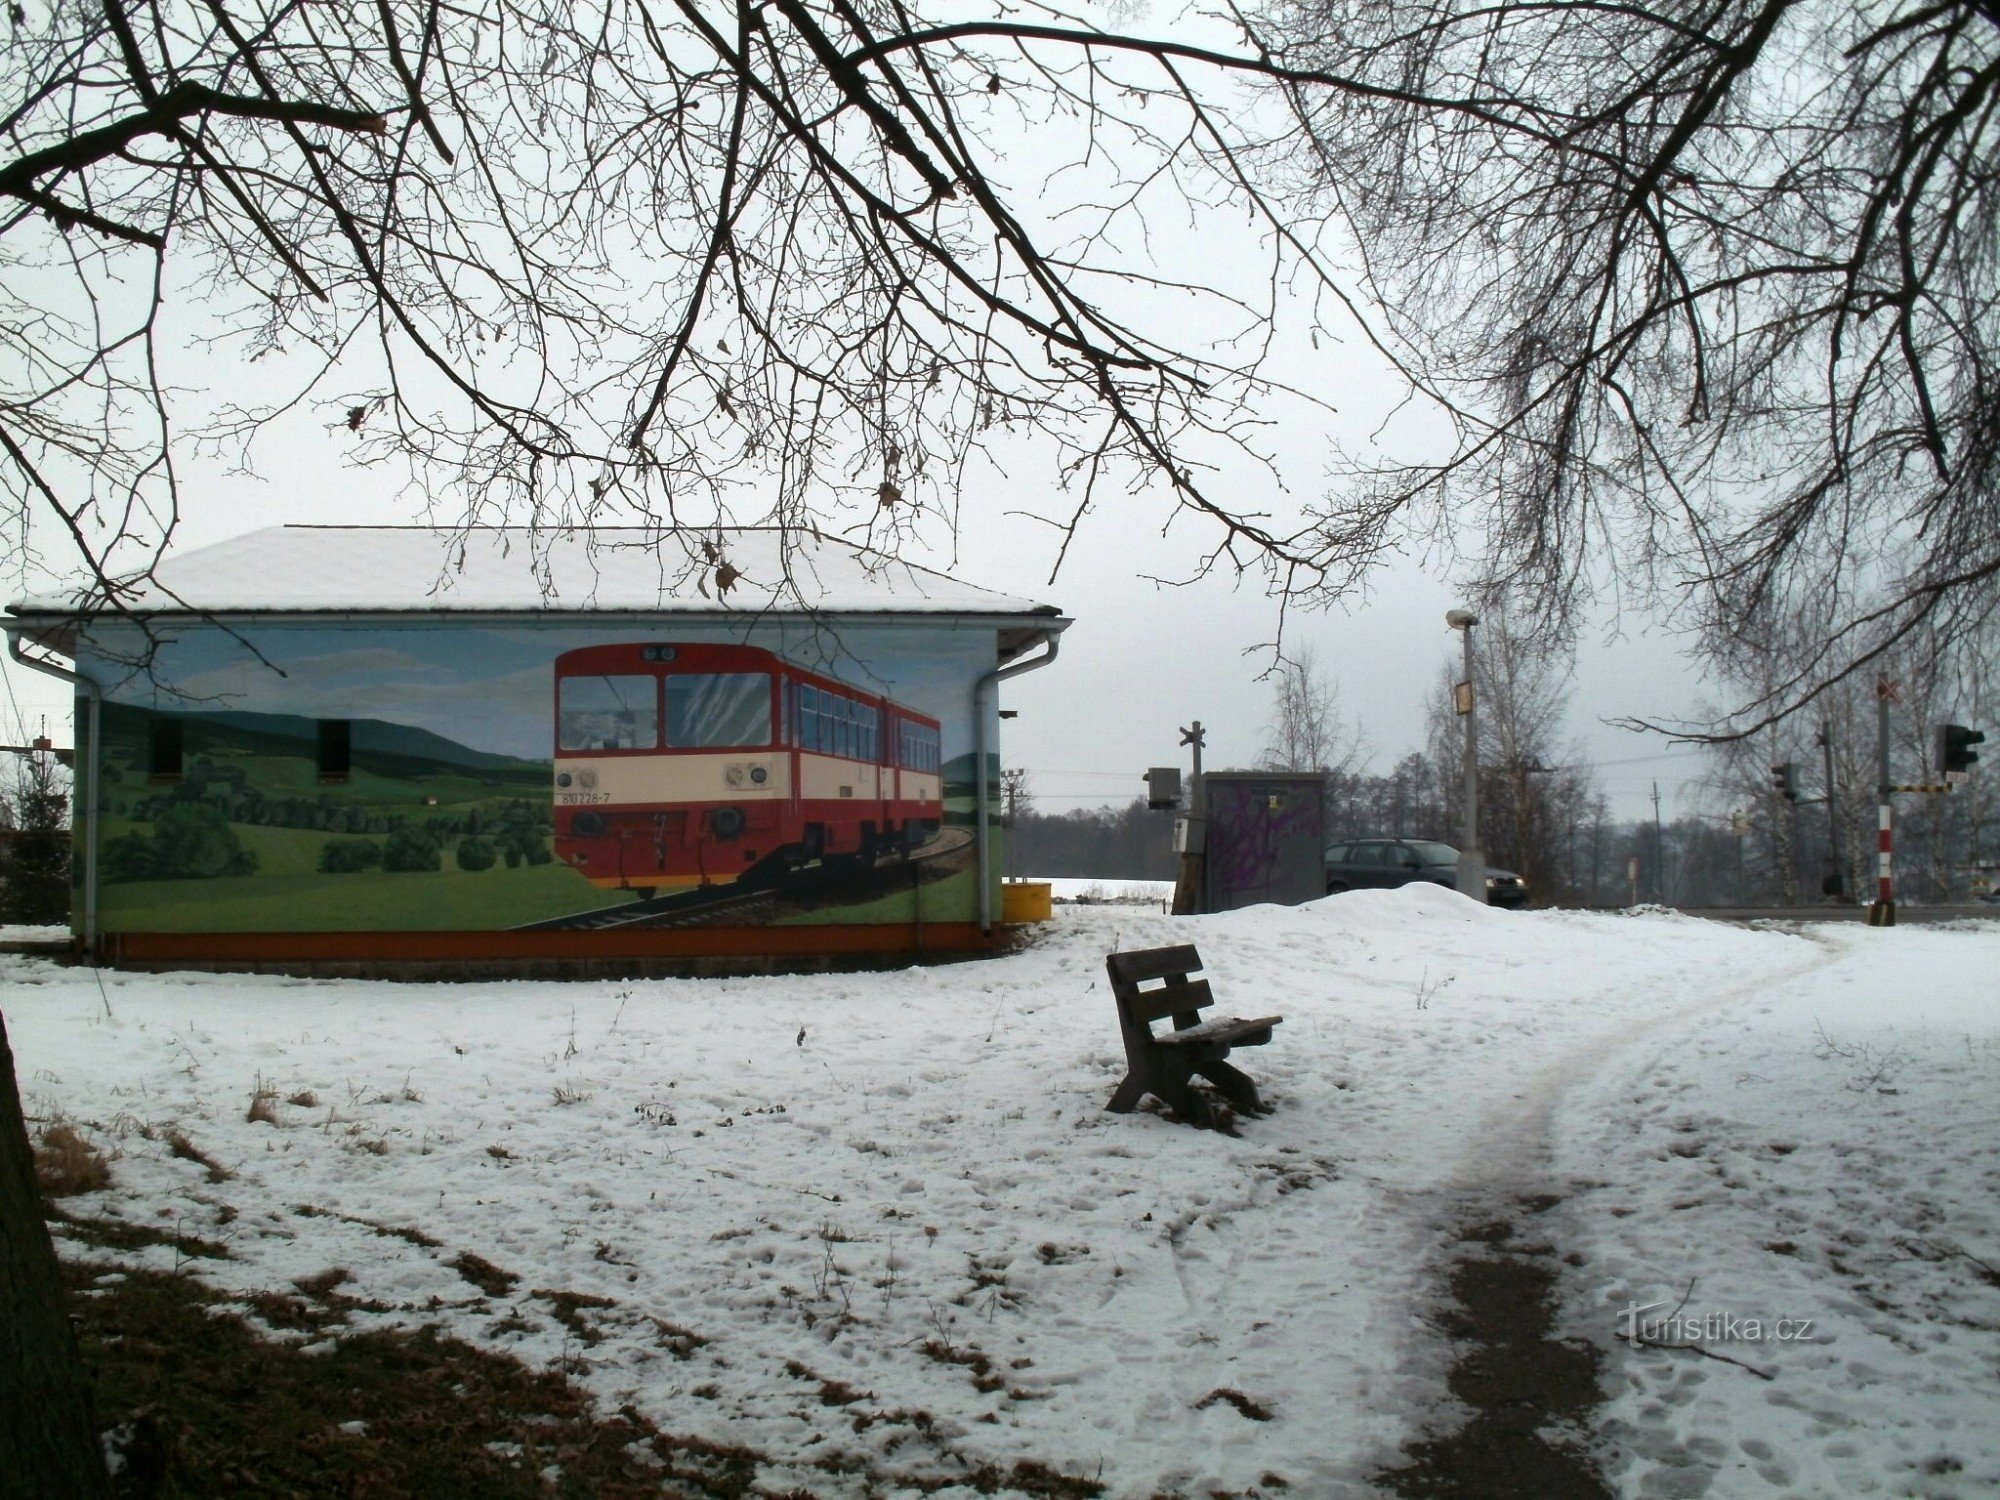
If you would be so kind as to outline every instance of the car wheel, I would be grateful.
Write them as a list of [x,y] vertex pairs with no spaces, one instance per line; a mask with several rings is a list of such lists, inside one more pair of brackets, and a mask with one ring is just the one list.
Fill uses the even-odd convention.
[[1350,889],[1349,885],[1344,882],[1335,880],[1327,883],[1326,891],[1328,895],[1343,893]]

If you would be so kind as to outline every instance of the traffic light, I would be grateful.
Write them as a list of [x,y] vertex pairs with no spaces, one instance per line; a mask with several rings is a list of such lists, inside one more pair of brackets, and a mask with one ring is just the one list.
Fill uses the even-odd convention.
[[1798,768],[1795,763],[1788,762],[1771,765],[1771,776],[1774,790],[1787,801],[1797,802],[1799,796],[1797,774]]
[[1936,727],[1936,759],[1941,771],[1948,773],[1965,773],[1979,758],[1971,746],[1984,742],[1985,734],[1957,724],[1943,724]]

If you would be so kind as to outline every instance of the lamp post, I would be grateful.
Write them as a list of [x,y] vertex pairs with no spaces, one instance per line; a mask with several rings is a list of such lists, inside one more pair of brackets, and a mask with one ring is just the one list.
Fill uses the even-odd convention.
[[1463,633],[1464,680],[1458,689],[1456,707],[1465,720],[1464,767],[1464,815],[1463,842],[1457,866],[1456,881],[1458,891],[1483,904],[1487,898],[1485,863],[1479,847],[1478,812],[1478,749],[1472,631],[1478,622],[1477,614],[1465,609],[1453,609],[1446,614],[1446,625]]

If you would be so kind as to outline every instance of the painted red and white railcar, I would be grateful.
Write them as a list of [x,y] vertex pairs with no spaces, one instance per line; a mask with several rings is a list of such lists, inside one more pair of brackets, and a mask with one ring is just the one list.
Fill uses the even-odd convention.
[[803,669],[760,647],[652,642],[579,648],[557,657],[555,678],[554,823],[556,855],[600,887],[641,892],[774,878],[808,863],[912,851],[935,835],[942,822],[941,740],[938,720],[828,676]]

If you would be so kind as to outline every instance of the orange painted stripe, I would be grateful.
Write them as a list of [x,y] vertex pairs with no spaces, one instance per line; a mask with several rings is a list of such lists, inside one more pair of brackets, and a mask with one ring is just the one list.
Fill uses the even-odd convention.
[[103,958],[110,963],[149,963],[446,960],[499,960],[825,956],[983,950],[995,945],[976,923],[937,922],[916,926],[841,924],[807,927],[724,927],[622,932],[511,931],[481,932],[111,933],[102,937]]

